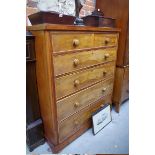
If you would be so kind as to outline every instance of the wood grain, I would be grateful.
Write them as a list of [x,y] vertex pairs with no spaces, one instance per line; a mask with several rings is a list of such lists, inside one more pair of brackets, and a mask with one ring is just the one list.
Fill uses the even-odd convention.
[[[39,93],[39,97],[42,117],[45,130],[45,136],[54,152],[57,152],[83,133],[84,131],[90,127],[91,123],[90,117],[93,111],[95,111],[100,108],[101,104],[103,104],[107,101],[111,103],[112,92],[113,86],[113,80],[114,76],[113,71],[116,60],[117,50],[117,42],[115,47],[108,46],[98,46],[94,47],[94,36],[98,33],[117,36],[120,29],[106,28],[85,27],[75,26],[68,26],[45,24],[30,27],[26,27],[36,36],[35,48],[36,46],[36,56],[37,62],[36,66],[37,74],[37,81]],[[67,40],[78,39],[73,37],[73,33],[79,33],[79,37],[82,42],[77,40],[73,43],[82,47],[72,48]],[[77,127],[70,125],[77,117],[80,124],[76,121]],[[56,35],[61,33],[67,38],[58,36],[54,43],[53,40]],[[93,40],[92,42],[86,39],[89,34],[93,35]],[[101,77],[105,68],[107,68],[107,77]],[[74,91],[71,84],[74,79],[74,84],[79,88]],[[74,103],[77,108],[79,106],[78,101],[81,107],[76,109],[72,107]],[[60,89],[64,89],[62,93]],[[78,102],[75,104],[76,99]],[[65,33],[69,35],[65,36]],[[59,48],[59,42],[61,45]],[[69,89],[66,87],[69,86]],[[68,38],[66,37],[71,36]]]
[[[41,114],[43,121],[45,131],[45,135],[50,138],[51,143],[55,144],[55,146],[58,142],[57,126],[56,116],[56,111],[54,107],[55,105],[54,93],[53,85],[51,81],[52,74],[51,67],[52,59],[50,51],[49,37],[47,32],[41,31],[32,31],[33,35],[35,35],[35,40],[36,58],[37,60],[36,65],[37,83],[38,87],[39,101],[41,110]],[[48,112],[48,116],[47,114]]]
[[71,115],[76,112],[90,104],[107,95],[112,93],[113,89],[113,83],[114,79],[112,78],[109,79],[104,81],[103,81],[85,89],[68,97],[61,100],[57,102],[58,118],[59,121],[62,120],[70,115]]
[[115,103],[116,109],[116,111],[119,112],[121,103],[129,98],[129,66],[125,66],[127,67],[118,67],[116,68],[115,77],[114,84],[113,99],[112,98],[114,105]]
[[[93,47],[94,35],[93,33],[79,33],[81,32],[77,33],[59,33],[55,34],[54,32],[54,35],[51,31],[52,38],[53,50],[53,52],[59,52],[63,51],[72,50],[80,49],[89,48]],[[89,43],[88,45],[88,41],[89,39]]]
[[80,126],[82,127],[73,134],[63,141],[57,145],[53,145],[50,141],[49,137],[46,137],[47,142],[52,150],[52,153],[58,153],[68,145],[72,142],[78,137],[80,136],[89,129],[92,125],[91,120],[89,120]]
[[118,39],[118,35],[116,34],[95,34],[94,37],[94,45],[95,47],[106,46],[117,46]]
[[122,30],[118,28],[102,27],[95,27],[85,26],[81,26],[65,25],[50,24],[44,23],[46,24],[40,24],[31,26],[27,26],[27,30],[28,30],[32,31],[31,30],[35,31],[42,30],[51,30],[49,31],[53,30],[56,31],[54,30],[65,31],[63,30],[67,31],[69,30],[72,31],[79,31],[92,32],[90,31],[95,32],[93,31],[100,32],[119,32]]
[[82,124],[83,124],[89,120],[90,120],[92,113],[94,112],[102,106],[100,105],[104,105],[106,103],[111,103],[111,101],[106,100],[106,96],[105,99],[100,100],[93,104],[87,107],[78,113],[66,120],[59,124],[59,139],[60,143],[64,140],[68,138],[68,137],[72,135],[81,128]]
[[[120,103],[124,101],[126,99],[128,99],[128,89],[124,81],[124,80],[123,76],[125,71],[124,72],[125,67],[129,65],[129,0],[96,0],[96,8],[99,9],[104,12],[105,16],[109,16],[113,18],[116,18],[116,27],[121,29],[121,31],[119,37],[118,47],[117,58],[117,63],[116,61],[117,67],[120,69],[117,69],[116,77],[115,81],[113,102],[117,105],[116,107],[116,111],[119,111],[120,107]],[[122,85],[125,84],[125,86]]]
[[122,102],[129,98],[129,67],[125,67],[124,70],[124,77],[123,82],[122,95],[121,100]]
[[[125,50],[123,60],[124,61],[123,64],[126,65],[124,66],[129,65],[129,26],[127,28],[126,37],[126,41],[125,45],[126,43]],[[128,20],[128,22],[129,22],[129,21]],[[129,24],[128,23],[128,25],[129,25]]]
[[57,100],[68,95],[76,92],[93,84],[94,83],[98,82],[110,76],[114,76],[115,62],[108,62],[110,63],[105,63],[105,64],[90,68],[91,69],[84,70],[77,72],[74,73],[69,75],[63,76],[59,78],[55,78],[55,84],[56,94],[56,98]]
[[121,29],[119,40],[118,49],[117,62],[117,66],[122,67],[128,65],[129,61],[128,62],[129,54],[128,43],[129,39],[128,41],[129,21],[129,0],[96,0],[96,8],[99,9],[104,12],[104,15],[107,16],[111,17],[116,19],[116,27]]
[[[85,67],[92,66],[94,65],[103,63],[116,60],[117,50],[117,48],[108,48],[106,49],[101,49],[93,51],[88,51],[72,53],[68,54],[58,55],[53,57],[54,65],[53,63],[54,67],[55,76],[61,75],[61,74],[74,71]],[[75,63],[77,60],[78,62],[78,64],[76,66]]]
[[[70,136],[66,139],[57,145],[54,145],[51,143],[50,142],[48,139],[48,137],[46,137],[46,138],[48,142],[48,143],[52,149],[53,154],[54,153],[57,153],[61,150],[67,145],[73,141],[83,133],[89,128],[92,126],[92,122],[91,119],[87,119],[89,120],[87,121],[83,124],[81,126],[74,134]],[[107,96],[103,99],[96,102],[93,107],[94,107],[94,106],[99,108],[100,106],[106,103],[110,103],[111,105],[111,99],[112,95],[109,95]]]

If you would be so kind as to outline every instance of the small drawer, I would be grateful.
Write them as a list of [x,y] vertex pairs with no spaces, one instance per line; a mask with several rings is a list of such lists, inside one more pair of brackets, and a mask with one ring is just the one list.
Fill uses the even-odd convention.
[[60,121],[72,114],[85,107],[90,104],[107,95],[112,93],[113,87],[113,78],[110,78],[110,79],[103,81],[92,86],[79,92],[72,95],[57,102],[57,108],[58,120]]
[[103,63],[110,61],[116,60],[116,48],[108,48],[106,49],[101,49],[93,51],[88,51],[72,53],[68,54],[58,55],[53,57],[54,65],[54,70],[55,76],[57,76],[66,73],[70,72],[87,67]]
[[84,123],[88,121],[91,121],[91,117],[93,112],[97,111],[100,107],[106,103],[110,103],[111,105],[111,95],[106,96],[104,99],[103,99],[90,106],[89,106],[85,109],[83,109],[83,110],[64,121],[60,123],[59,124],[59,142],[61,142],[68,138],[68,137],[72,135],[81,128]]
[[111,62],[101,65],[97,66],[99,67],[94,67],[86,70],[80,71],[82,72],[77,72],[69,75],[60,77],[61,78],[56,78],[55,80],[56,98],[57,99],[61,98],[62,97],[70,94],[79,90],[87,87],[91,85],[96,82],[97,82],[106,78],[114,75],[115,63],[116,62]]
[[90,33],[91,34],[87,33],[83,34],[77,33],[66,33],[62,34],[64,33],[58,34],[60,33],[53,34],[52,32],[51,36],[52,36],[53,52],[58,52],[72,50],[78,49],[89,48],[93,47],[93,41],[94,41],[93,39],[94,35]]
[[94,37],[94,43],[95,47],[108,46],[117,46],[118,39],[118,35],[116,34],[95,34]]

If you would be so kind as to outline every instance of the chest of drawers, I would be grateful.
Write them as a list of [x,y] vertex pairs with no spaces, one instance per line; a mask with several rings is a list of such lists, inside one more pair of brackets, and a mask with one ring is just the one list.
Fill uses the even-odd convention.
[[67,145],[79,136],[91,126],[91,117],[92,113],[99,109],[104,103],[111,103],[111,100],[113,89],[114,76],[119,32],[119,29],[86,27],[53,25],[49,24],[43,24],[29,27],[27,28],[32,32],[36,39],[35,43],[37,64],[36,62],[36,71],[41,113],[43,120],[46,139],[51,147],[53,152],[58,152]]

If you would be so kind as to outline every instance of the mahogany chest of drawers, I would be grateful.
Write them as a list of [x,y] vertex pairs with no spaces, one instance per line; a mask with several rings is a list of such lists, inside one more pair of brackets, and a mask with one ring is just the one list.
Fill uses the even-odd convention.
[[82,27],[74,26],[68,26],[45,24],[41,24],[33,26],[27,28],[35,35],[36,60],[37,58],[36,67],[37,79],[41,112],[44,124],[45,136],[53,152],[58,152],[67,145],[79,136],[91,126],[91,117],[92,113],[99,109],[104,103],[111,103],[113,88],[115,67],[119,33],[119,29],[109,28]]

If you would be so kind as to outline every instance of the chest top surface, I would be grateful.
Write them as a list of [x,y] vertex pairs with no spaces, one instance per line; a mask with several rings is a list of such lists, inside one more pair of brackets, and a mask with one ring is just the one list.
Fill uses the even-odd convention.
[[27,26],[27,30],[36,30],[34,31],[41,30],[61,30],[76,31],[90,31],[105,32],[120,32],[120,29],[118,28],[102,27],[98,27],[82,26],[66,25],[49,24],[48,24],[37,24],[39,25]]

